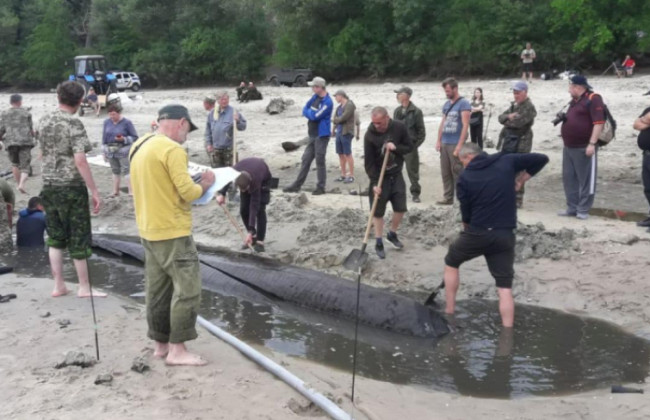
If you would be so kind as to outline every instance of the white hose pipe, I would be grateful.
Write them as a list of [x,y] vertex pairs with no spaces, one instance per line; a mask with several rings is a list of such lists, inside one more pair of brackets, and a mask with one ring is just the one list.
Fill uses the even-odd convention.
[[263,355],[245,343],[218,327],[201,316],[198,316],[197,321],[204,328],[217,337],[234,347],[246,356],[273,374],[293,388],[328,414],[332,418],[336,420],[352,420],[351,416],[330,400],[321,394],[310,388],[299,378],[278,364]]

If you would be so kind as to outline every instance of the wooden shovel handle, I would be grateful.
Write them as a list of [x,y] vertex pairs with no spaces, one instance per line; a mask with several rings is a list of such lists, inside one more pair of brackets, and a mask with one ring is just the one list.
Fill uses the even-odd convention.
[[[241,236],[243,241],[246,242],[246,236],[244,232],[234,219],[224,203],[224,205],[220,205],[220,206],[224,211],[233,226],[237,229]],[[249,249],[254,252],[254,251],[253,247],[249,244],[248,245]]]
[[[364,245],[367,244],[369,236],[373,218],[378,204],[378,200],[379,196],[375,193],[372,207],[370,211],[364,238],[363,243]],[[390,153],[390,152],[386,147],[385,154],[380,174],[380,177],[377,186],[381,187],[382,186],[385,173]]]

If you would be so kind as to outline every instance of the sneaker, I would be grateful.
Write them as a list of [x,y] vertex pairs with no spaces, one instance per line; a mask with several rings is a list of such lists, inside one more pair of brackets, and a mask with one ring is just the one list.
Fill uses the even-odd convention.
[[650,227],[650,217],[649,217],[645,219],[645,220],[637,222],[636,225],[640,227]]
[[568,210],[558,211],[557,215],[563,217],[573,217],[577,216],[577,214],[576,212],[572,212]]
[[338,182],[344,182],[346,179],[346,177],[342,176],[340,176],[333,181]]
[[384,246],[383,243],[376,243],[375,248],[376,253],[379,258],[381,259],[385,259],[386,255],[384,250]]
[[346,177],[343,181],[343,183],[348,184],[353,183],[355,180],[356,179],[352,176],[348,176],[350,177]]
[[436,205],[451,205],[453,204],[453,200],[440,200],[435,202]]
[[322,195],[326,193],[324,189],[322,189],[318,188],[312,192],[312,195]]
[[397,234],[395,232],[391,232],[389,231],[387,235],[387,239],[394,247],[398,249],[402,249],[403,248],[403,244],[399,241]]
[[263,253],[265,252],[265,248],[263,244],[257,243],[256,242],[253,246],[254,251],[258,253]]
[[283,192],[288,193],[296,193],[300,192],[300,187],[290,186],[283,189]]
[[412,200],[415,203],[421,203],[421,199],[420,199],[419,195],[413,195]]
[[581,220],[587,220],[589,217],[588,213],[577,213],[575,217]]

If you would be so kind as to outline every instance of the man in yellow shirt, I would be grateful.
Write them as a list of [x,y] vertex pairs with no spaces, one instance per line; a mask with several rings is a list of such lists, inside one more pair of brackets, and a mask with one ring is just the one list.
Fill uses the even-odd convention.
[[200,302],[201,288],[200,270],[197,250],[191,234],[192,223],[191,202],[201,196],[214,182],[214,173],[210,171],[203,173],[198,184],[194,183],[188,172],[188,157],[181,144],[185,142],[189,132],[198,129],[191,121],[187,108],[180,105],[167,105],[159,110],[157,133],[145,135],[136,141],[130,151],[131,174],[136,220],[145,254],[145,271],[148,336],[155,341],[154,357],[165,358],[167,365],[203,365],[207,362],[198,355],[188,352],[184,342],[197,338],[195,325]]

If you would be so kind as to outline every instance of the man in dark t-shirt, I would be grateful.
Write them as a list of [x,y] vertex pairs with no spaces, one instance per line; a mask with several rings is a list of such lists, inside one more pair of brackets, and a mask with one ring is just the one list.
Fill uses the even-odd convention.
[[570,78],[569,91],[572,98],[561,128],[561,133],[564,144],[563,157],[563,169],[562,174],[567,206],[565,210],[557,213],[561,216],[577,217],[582,220],[586,220],[594,201],[596,185],[597,155],[597,143],[604,126],[605,120],[604,104],[600,95],[594,94],[585,77],[580,75],[576,75]]
[[[643,157],[642,164],[642,176],[644,188],[644,192],[646,199],[650,206],[650,106],[643,111],[643,112],[634,122],[633,128],[640,131],[637,140],[638,147],[642,150]],[[650,211],[649,216],[643,221],[637,223],[638,226],[645,227],[649,227],[648,232],[650,232]]]

